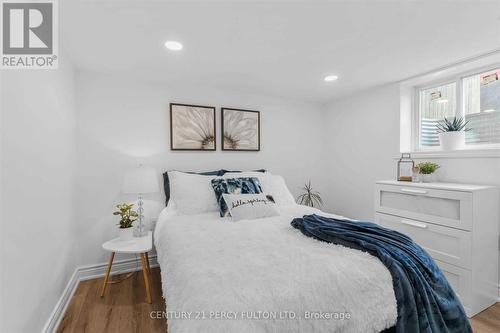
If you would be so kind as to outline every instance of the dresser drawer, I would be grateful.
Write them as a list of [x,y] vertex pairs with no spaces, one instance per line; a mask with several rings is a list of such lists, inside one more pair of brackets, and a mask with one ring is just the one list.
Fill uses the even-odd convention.
[[471,271],[461,268],[436,260],[436,262],[443,273],[447,279],[452,288],[459,298],[465,310],[468,317],[471,317],[477,313],[477,311],[473,311],[472,307],[471,298]]
[[375,211],[390,214],[452,227],[465,230],[472,230],[472,193],[467,192],[440,190],[420,187],[400,186],[394,185],[376,184],[375,191]]
[[376,222],[381,225],[400,232],[410,237],[430,254],[433,258],[441,261],[469,269],[471,268],[471,234],[470,232],[419,221],[381,213],[376,213],[375,218]]

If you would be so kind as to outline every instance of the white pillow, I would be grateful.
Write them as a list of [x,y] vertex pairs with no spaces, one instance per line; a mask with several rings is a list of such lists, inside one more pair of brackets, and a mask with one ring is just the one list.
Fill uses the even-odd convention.
[[199,214],[209,212],[216,212],[219,210],[214,192],[210,181],[218,176],[212,176],[192,174],[176,171],[169,171],[168,173],[170,185],[170,198],[174,203],[176,208],[179,213],[187,215]]
[[266,180],[269,190],[265,190],[265,192],[273,196],[276,203],[280,206],[285,206],[296,205],[296,201],[291,193],[288,188],[283,177],[278,175],[269,175],[268,179]]
[[263,193],[258,194],[223,194],[223,197],[228,207],[228,209],[233,221],[237,221],[245,219],[255,219],[268,217],[279,216],[279,211],[277,206],[270,196]]

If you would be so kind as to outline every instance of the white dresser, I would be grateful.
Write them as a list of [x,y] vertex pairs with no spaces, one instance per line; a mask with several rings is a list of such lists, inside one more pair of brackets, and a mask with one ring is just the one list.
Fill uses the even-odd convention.
[[469,317],[474,315],[498,301],[499,294],[498,276],[499,272],[499,226],[500,222],[498,189],[496,187],[461,184],[441,183],[416,183],[392,181],[377,181],[375,187],[375,221],[388,228],[396,230],[409,236],[433,257],[458,295]]

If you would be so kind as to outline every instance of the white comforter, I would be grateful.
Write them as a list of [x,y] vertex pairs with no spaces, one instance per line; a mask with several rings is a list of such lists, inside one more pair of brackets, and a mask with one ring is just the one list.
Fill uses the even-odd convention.
[[326,214],[304,206],[281,207],[281,216],[270,218],[232,222],[227,218],[220,218],[217,213],[186,216],[177,215],[172,209],[166,208],[160,215],[155,233],[155,241],[161,272],[163,291],[166,301],[169,333],[194,332],[378,332],[395,324],[397,315],[396,302],[390,273],[378,259],[366,253],[341,246],[318,241],[303,235],[289,224],[293,218],[312,213]]

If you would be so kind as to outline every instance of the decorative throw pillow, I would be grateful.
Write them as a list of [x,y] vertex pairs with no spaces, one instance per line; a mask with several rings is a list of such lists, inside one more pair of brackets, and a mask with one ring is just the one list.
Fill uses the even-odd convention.
[[237,221],[245,219],[255,219],[268,217],[279,216],[279,210],[272,196],[262,193],[260,194],[241,194],[237,195],[231,194],[223,194],[223,198],[227,206],[233,221]]
[[263,193],[272,194],[268,189],[270,189],[269,183],[269,179],[271,175],[269,172],[244,171],[240,173],[232,172],[225,173],[221,178],[236,178],[247,177],[249,178],[254,177],[258,179]]
[[259,180],[255,177],[242,177],[238,178],[216,178],[211,180],[212,185],[220,211],[220,216],[223,217],[227,212],[227,206],[223,198],[223,194],[253,194],[262,193],[262,189]]
[[297,205],[293,196],[290,192],[283,177],[279,175],[274,175],[268,172],[263,173],[255,172],[243,172],[240,177],[239,175],[234,173],[226,173],[221,177],[225,178],[246,177],[255,177],[259,179],[261,186],[262,192],[270,195],[274,198],[275,202],[278,206],[291,206]]

